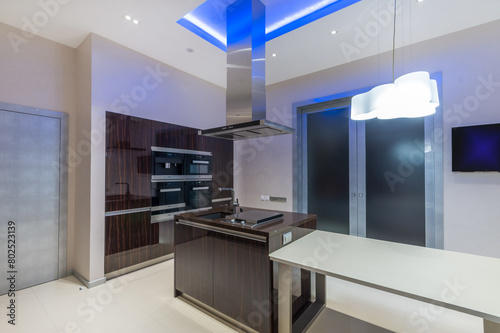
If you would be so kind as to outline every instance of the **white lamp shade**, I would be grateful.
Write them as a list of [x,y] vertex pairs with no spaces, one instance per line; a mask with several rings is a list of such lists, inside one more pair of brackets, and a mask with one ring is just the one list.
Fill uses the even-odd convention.
[[397,78],[393,84],[386,84],[377,86],[365,93],[356,95],[352,98],[351,109],[351,119],[356,120],[364,120],[371,119],[376,117],[380,119],[407,118],[411,118],[427,116],[435,113],[437,105],[439,107],[439,98],[436,80],[431,80],[428,72],[419,71],[407,74]]

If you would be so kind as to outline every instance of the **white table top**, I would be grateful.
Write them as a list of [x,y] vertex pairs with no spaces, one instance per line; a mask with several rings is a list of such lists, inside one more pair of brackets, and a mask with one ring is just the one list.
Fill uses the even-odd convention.
[[500,259],[479,256],[383,241],[320,231],[315,231],[270,254],[271,260],[281,263],[350,281],[367,286],[438,305],[500,323]]

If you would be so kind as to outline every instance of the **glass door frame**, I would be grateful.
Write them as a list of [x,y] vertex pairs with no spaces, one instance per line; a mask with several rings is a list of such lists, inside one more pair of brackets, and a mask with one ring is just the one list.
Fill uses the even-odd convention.
[[[443,131],[442,90],[442,73],[432,73],[430,77],[438,82],[438,90],[441,102],[434,116],[426,117],[424,126],[426,151],[425,152],[425,211],[426,247],[444,249],[443,208],[444,204],[443,191],[444,178],[443,169],[443,144],[441,140]],[[294,211],[305,213],[308,209],[307,204],[307,114],[324,111],[349,107],[352,96],[369,90],[374,87],[366,88],[294,103],[292,107],[294,115],[294,125],[296,129],[296,139],[293,144],[293,157],[295,162],[293,166],[293,207]],[[349,120],[349,141],[350,159],[349,166],[350,172],[349,177],[351,198],[350,199],[350,234],[359,236],[366,237],[366,200],[365,195],[366,183],[365,132],[365,122]]]

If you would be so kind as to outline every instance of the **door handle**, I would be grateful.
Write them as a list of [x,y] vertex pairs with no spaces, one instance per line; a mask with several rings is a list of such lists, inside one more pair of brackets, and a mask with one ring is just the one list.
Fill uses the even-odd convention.
[[194,191],[207,190],[209,189],[208,185],[207,187],[195,187],[191,189]]
[[181,188],[173,188],[171,189],[160,189],[160,193],[176,192],[180,192],[181,190]]

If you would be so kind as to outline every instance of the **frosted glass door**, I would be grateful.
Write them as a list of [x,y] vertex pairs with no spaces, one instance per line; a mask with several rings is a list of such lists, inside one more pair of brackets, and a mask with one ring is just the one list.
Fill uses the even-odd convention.
[[320,230],[349,234],[350,205],[349,174],[349,108],[339,109],[307,114],[307,145],[308,177],[307,181],[308,205],[308,213],[318,214],[316,227]]
[[[0,275],[0,295],[8,291],[7,271],[17,271],[16,288],[21,289],[59,278],[59,266],[60,170],[61,119],[0,110],[0,243],[4,248],[0,252],[0,261],[2,268]],[[15,252],[16,260],[15,267],[7,269],[7,245],[8,232],[7,225],[10,220],[16,224]]]
[[424,118],[404,119],[385,120],[373,119],[365,122],[366,187],[365,197],[366,203],[366,237],[415,245],[425,246],[425,212],[425,167]]

